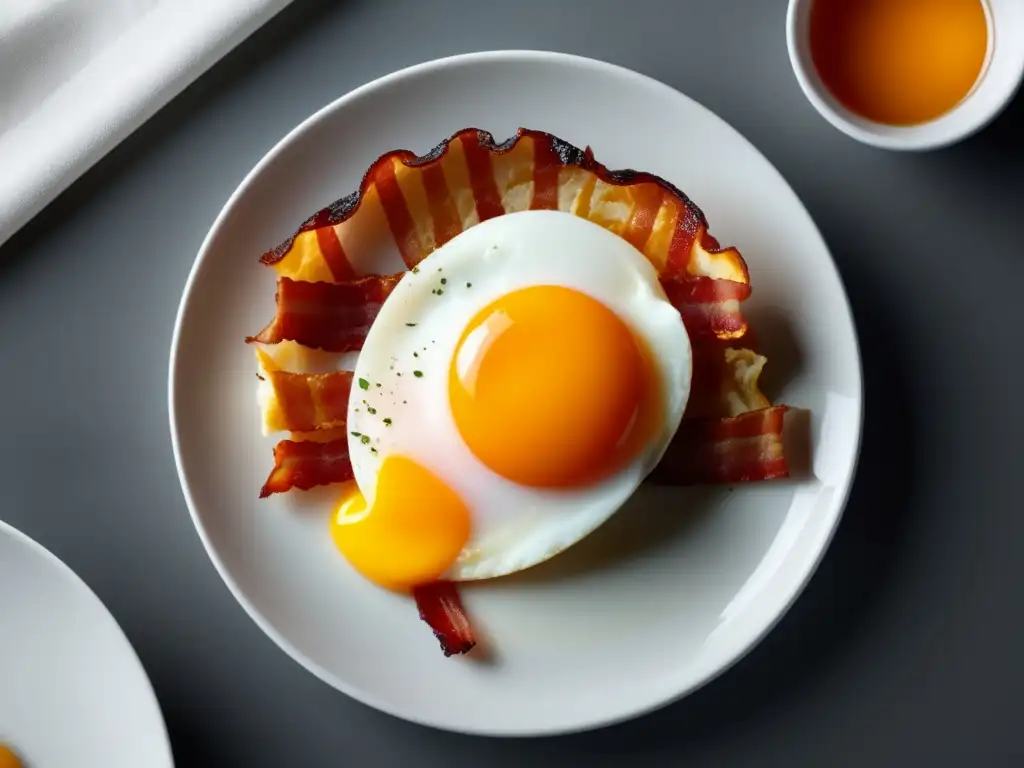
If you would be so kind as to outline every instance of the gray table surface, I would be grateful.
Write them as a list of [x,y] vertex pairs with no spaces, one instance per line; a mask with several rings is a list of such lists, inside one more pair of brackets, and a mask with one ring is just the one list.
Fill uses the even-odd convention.
[[[990,128],[959,146],[930,154],[894,154],[863,147],[831,128],[803,98],[789,68],[784,37],[785,0],[592,1],[583,13],[557,0],[342,2],[299,0],[170,104],[0,249],[0,392],[4,427],[0,450],[0,515],[54,551],[90,584],[121,624],[155,685],[179,766],[418,766],[618,765],[633,757],[650,765],[865,766],[1024,765],[1024,667],[1021,663],[1024,511],[1020,496],[1021,329],[1014,296],[1024,283],[1022,228],[1024,98],[1019,98]],[[744,133],[788,178],[825,234],[848,288],[860,334],[866,376],[867,416],[863,456],[849,508],[831,551],[796,607],[753,653],[708,688],[651,716],[600,732],[541,740],[488,740],[433,731],[374,712],[321,683],[280,652],[235,603],[205,554],[183,502],[172,460],[166,413],[168,345],[178,300],[196,251],[223,202],[263,153],[304,117],[357,85],[403,66],[453,53],[492,48],[544,48],[601,57],[661,79],[700,101]]]

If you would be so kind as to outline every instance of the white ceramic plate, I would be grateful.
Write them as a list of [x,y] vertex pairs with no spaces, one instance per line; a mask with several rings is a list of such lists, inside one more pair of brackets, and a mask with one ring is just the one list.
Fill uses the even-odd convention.
[[[807,212],[781,176],[747,141],[711,112],[663,84],[616,66],[570,56],[536,52],[496,52],[455,57],[403,70],[356,90],[315,114],[280,142],[247,177],[220,213],[199,254],[180,306],[170,357],[170,419],[175,456],[186,499],[201,538],[226,583],[257,624],[299,663],[336,688],[385,712],[437,727],[481,734],[546,734],[594,727],[640,714],[690,692],[735,662],[771,628],[800,592],[828,546],[848,495],[859,447],[862,401],[859,353],[847,299],[828,251]],[[500,141],[522,126],[548,131],[580,146],[591,144],[598,159],[612,168],[631,167],[655,172],[680,186],[703,208],[718,239],[738,246],[749,264],[754,292],[745,309],[770,359],[765,380],[770,397],[811,412],[788,432],[811,442],[813,460],[794,459],[798,479],[739,487],[679,490],[647,488],[589,539],[534,570],[464,589],[466,607],[495,650],[490,663],[443,657],[411,601],[362,581],[336,552],[326,529],[333,493],[256,500],[270,466],[273,439],[260,436],[252,352],[242,341],[273,316],[274,276],[255,260],[317,209],[354,189],[370,163],[383,152],[404,147],[420,153],[467,125],[487,129]]]
[[54,555],[20,532],[0,521],[0,743],[8,743],[23,756],[29,768],[75,768],[98,765],[107,768],[171,768],[173,762],[166,731],[153,690],[139,660],[118,625],[89,587]]

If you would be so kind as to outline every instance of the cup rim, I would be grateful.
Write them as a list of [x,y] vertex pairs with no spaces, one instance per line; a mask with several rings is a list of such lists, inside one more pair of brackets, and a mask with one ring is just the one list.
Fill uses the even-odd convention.
[[936,149],[958,142],[982,129],[1002,111],[1017,93],[1024,75],[1024,6],[1019,0],[980,0],[985,10],[989,36],[986,59],[975,85],[956,106],[933,120],[909,126],[896,126],[875,122],[852,112],[835,98],[820,79],[811,59],[809,37],[807,30],[810,8],[816,0],[789,0],[786,21],[787,50],[794,74],[805,96],[823,117],[836,128],[857,141],[883,149],[913,151]]

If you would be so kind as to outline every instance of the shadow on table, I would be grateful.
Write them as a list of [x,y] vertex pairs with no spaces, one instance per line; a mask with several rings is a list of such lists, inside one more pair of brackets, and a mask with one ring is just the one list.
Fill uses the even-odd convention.
[[[1024,161],[1024,154],[1020,150],[1020,139],[1024,132],[1024,90],[1021,90],[1001,114],[986,128],[964,141],[941,151],[945,162],[932,164],[937,169],[947,169],[951,176],[961,173],[990,176],[995,175],[991,180],[998,184],[1001,178],[1006,181],[1016,178],[1002,172],[1009,165],[1019,167]],[[928,159],[928,154],[922,154],[921,159]]]

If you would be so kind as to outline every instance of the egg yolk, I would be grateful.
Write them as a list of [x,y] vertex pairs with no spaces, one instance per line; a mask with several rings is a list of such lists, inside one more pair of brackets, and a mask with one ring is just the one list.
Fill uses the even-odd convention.
[[629,462],[648,439],[656,419],[656,380],[649,355],[626,324],[608,307],[586,294],[561,286],[536,286],[508,293],[480,311],[466,327],[453,356],[449,376],[449,396],[455,424],[473,454],[494,472],[519,484],[547,488],[577,486],[603,479]]
[[22,764],[15,753],[7,747],[3,745],[0,745],[0,768],[22,768]]
[[470,536],[470,512],[457,494],[431,472],[410,459],[402,456],[388,456],[382,462],[377,479],[377,486],[373,504],[369,505],[353,482],[343,495],[331,522],[332,536],[338,548],[354,568],[369,580],[389,589],[402,590],[436,580],[453,564]]

